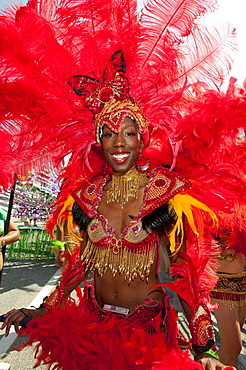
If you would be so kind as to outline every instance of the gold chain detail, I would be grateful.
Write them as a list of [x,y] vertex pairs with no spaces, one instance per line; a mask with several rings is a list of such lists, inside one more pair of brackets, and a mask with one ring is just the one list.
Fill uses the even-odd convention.
[[138,195],[138,191],[139,187],[144,186],[147,181],[147,174],[139,172],[134,166],[128,172],[124,174],[118,173],[113,173],[111,182],[109,183],[109,187],[107,191],[107,203],[114,202],[119,203],[121,209],[123,209],[124,204],[128,203],[129,198],[133,198],[137,199]]

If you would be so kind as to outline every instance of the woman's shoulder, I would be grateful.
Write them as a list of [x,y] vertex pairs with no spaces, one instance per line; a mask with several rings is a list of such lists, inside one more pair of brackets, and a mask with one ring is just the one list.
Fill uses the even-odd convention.
[[165,167],[160,166],[151,170],[148,175],[148,180],[146,184],[144,199],[141,217],[151,212],[170,200],[177,194],[182,192],[190,188],[191,184],[186,180],[181,178],[173,171]]
[[90,217],[93,217],[95,214],[95,212],[99,205],[101,198],[103,190],[104,185],[105,187],[106,179],[102,176],[98,176],[96,177],[89,179],[91,180],[85,179],[83,179],[80,184],[78,188],[72,192],[72,195],[74,199],[79,205],[84,212]]

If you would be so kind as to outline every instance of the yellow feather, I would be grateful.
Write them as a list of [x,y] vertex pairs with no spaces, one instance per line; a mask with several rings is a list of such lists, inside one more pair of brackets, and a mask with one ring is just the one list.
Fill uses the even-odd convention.
[[[201,211],[207,212],[210,216],[214,227],[218,227],[218,220],[216,216],[212,210],[207,206],[203,203],[197,200],[191,196],[187,194],[178,194],[169,201],[169,206],[174,209],[177,216],[176,222],[169,236],[170,242],[170,249],[172,254],[176,254],[180,249],[184,239],[184,233],[183,216],[186,216],[188,222],[192,230],[199,238],[201,240],[203,236],[204,225],[202,216]],[[181,240],[180,246],[176,244],[176,236],[180,234]]]
[[72,211],[71,210],[73,206],[74,202],[74,198],[70,195],[69,195],[66,201],[65,201],[61,210],[59,213],[57,220],[57,225],[62,232],[63,229],[62,222],[65,218],[67,220],[67,224],[66,226],[68,233],[69,237],[76,242],[84,240],[78,236],[73,230],[74,229],[73,218],[72,212],[66,212],[68,210]]

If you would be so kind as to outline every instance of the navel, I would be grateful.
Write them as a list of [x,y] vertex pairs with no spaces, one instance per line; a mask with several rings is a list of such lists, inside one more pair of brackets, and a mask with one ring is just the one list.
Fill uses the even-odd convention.
[[118,297],[117,293],[114,291],[112,294],[112,298],[115,299]]

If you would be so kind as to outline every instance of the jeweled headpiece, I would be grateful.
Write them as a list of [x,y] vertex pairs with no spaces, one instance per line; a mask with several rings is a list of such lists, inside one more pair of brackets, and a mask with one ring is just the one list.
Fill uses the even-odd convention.
[[108,80],[107,77],[107,71],[105,71],[103,81],[101,82],[91,77],[80,75],[75,75],[71,84],[74,90],[79,96],[83,96],[85,105],[93,114],[97,140],[100,144],[101,129],[106,124],[113,132],[119,132],[122,124],[124,120],[127,116],[136,120],[139,127],[139,133],[145,137],[145,143],[148,142],[148,123],[140,107],[130,96],[130,85],[128,80],[125,76],[126,66],[123,51],[120,50],[113,54],[110,60],[112,62],[113,72],[113,77]]

